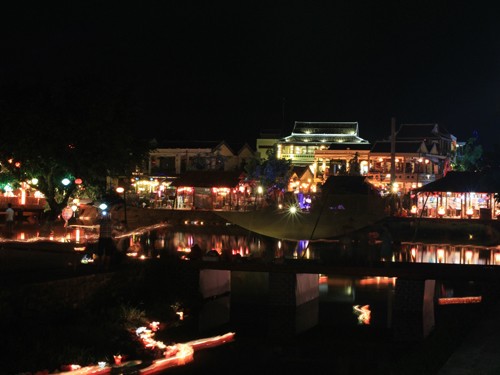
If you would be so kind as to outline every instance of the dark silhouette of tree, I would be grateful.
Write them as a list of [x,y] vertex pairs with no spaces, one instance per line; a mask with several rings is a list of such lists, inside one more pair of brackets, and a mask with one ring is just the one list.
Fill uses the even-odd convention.
[[[130,176],[132,171],[143,162],[153,146],[146,140],[139,137],[129,130],[136,127],[133,108],[130,104],[126,89],[115,85],[107,85],[101,82],[88,85],[77,81],[61,81],[50,86],[36,85],[27,87],[15,86],[0,98],[0,162],[7,178],[15,177],[16,183],[27,182],[44,194],[48,204],[49,218],[54,219],[68,203],[70,197],[76,195],[91,195],[95,198],[103,194],[106,188],[106,177],[111,176]],[[70,182],[66,187],[61,183],[63,178],[68,178]],[[76,184],[75,179],[81,179],[83,184]],[[39,181],[35,186],[33,182],[34,177]]]

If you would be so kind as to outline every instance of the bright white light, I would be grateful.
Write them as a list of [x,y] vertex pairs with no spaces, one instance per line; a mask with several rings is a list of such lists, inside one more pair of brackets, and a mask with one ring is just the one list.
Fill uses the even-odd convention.
[[[99,208],[102,210],[106,210],[108,206],[106,205],[108,204],[102,203],[99,205]],[[103,213],[104,215],[104,212]]]
[[66,186],[70,184],[70,180],[68,178],[64,178],[61,182],[64,186]]

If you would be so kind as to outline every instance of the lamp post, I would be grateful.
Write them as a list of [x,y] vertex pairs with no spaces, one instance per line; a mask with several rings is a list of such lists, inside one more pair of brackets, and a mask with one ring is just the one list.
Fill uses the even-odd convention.
[[124,210],[124,219],[125,225],[127,228],[128,223],[127,218],[127,207],[126,196],[126,192],[124,188],[122,187],[117,187],[116,190],[117,193],[122,194],[123,192]]

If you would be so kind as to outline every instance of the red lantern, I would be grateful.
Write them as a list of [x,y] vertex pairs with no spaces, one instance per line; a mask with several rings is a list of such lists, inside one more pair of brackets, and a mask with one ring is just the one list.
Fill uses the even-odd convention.
[[82,184],[82,179],[78,178],[76,179],[74,180],[76,181],[74,181],[76,185],[78,185]]
[[66,222],[71,218],[73,214],[73,209],[72,211],[71,207],[65,207],[62,211],[61,215]]

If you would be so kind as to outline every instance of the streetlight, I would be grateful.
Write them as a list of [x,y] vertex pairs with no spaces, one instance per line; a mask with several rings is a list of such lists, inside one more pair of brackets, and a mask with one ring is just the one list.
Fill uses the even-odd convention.
[[122,194],[123,192],[124,210],[124,218],[125,226],[127,227],[128,222],[127,219],[127,211],[126,194],[125,189],[122,187],[117,187],[116,190],[117,193]]

